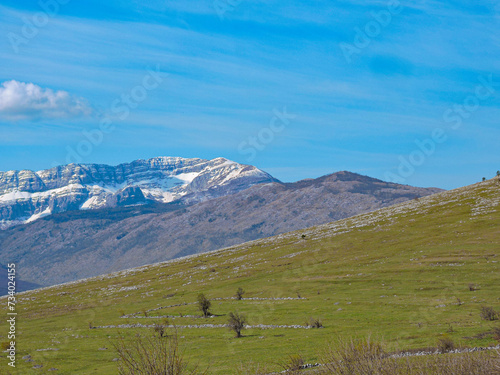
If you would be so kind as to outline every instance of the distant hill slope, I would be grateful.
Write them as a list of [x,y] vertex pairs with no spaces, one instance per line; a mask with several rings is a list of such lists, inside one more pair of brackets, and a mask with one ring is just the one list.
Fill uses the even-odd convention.
[[[467,187],[414,200],[335,222],[259,240],[215,251],[28,292],[18,295],[18,331],[23,333],[17,356],[21,358],[29,355],[33,362],[17,361],[18,373],[35,373],[34,365],[43,365],[43,369],[57,368],[61,374],[117,374],[116,352],[111,345],[122,335],[127,344],[134,344],[138,337],[151,335],[154,324],[167,320],[178,329],[180,342],[187,360],[214,375],[237,375],[239,369],[262,363],[269,372],[281,371],[279,364],[287,362],[291,355],[300,355],[307,364],[321,362],[323,350],[340,338],[362,337],[385,341],[384,350],[389,351],[435,347],[440,339],[451,340],[462,347],[484,347],[498,345],[493,333],[499,322],[480,319],[483,305],[500,311],[500,181],[495,179]],[[224,325],[231,311],[246,315],[249,326],[238,340]],[[201,318],[195,302],[201,292],[211,299],[213,318]],[[311,318],[320,319],[324,329],[307,329],[305,322]],[[246,291],[243,300],[232,299],[239,286]],[[6,314],[5,298],[0,305],[0,313]]]
[[[19,278],[15,275],[16,276],[14,280],[15,282],[15,292],[21,292],[41,287],[41,285],[34,283],[25,281]],[[7,285],[8,277],[8,270],[6,266],[9,263],[5,263],[0,265],[0,279],[6,281],[0,287],[0,295],[6,295],[8,292],[8,283]]]
[[277,182],[271,183],[261,183],[236,193],[189,206],[181,204],[152,205],[79,212],[68,212],[43,218],[29,224],[0,231],[0,261],[18,262],[19,271],[26,280],[46,285],[64,282],[170,259],[185,255],[195,254],[273,235],[329,222],[435,193],[442,190],[420,188],[390,183],[348,172],[340,172],[328,176],[286,184]]

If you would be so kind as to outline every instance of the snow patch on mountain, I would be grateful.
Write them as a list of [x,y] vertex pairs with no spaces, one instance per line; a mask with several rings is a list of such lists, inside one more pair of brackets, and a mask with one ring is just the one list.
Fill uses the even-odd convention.
[[45,210],[39,213],[32,215],[27,221],[26,219],[26,223],[29,223],[39,219],[40,218],[51,215],[52,213],[50,209],[50,208],[47,207]]
[[6,202],[24,199],[29,199],[33,195],[27,192],[13,191],[11,192],[0,196],[0,202]]

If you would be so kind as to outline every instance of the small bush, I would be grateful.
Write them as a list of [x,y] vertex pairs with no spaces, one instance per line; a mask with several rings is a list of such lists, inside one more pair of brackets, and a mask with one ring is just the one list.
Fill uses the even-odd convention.
[[298,374],[299,372],[303,367],[305,363],[304,360],[300,354],[294,354],[296,355],[291,355],[289,356],[287,361],[281,364],[282,369],[285,371],[289,374]]
[[157,333],[158,333],[160,337],[163,337],[165,332],[165,329],[163,325],[159,324],[155,324],[153,330]]
[[229,314],[228,325],[230,329],[236,333],[236,338],[242,337],[241,332],[244,328],[246,323],[246,319],[244,316],[237,313],[230,312]]
[[307,326],[314,328],[323,328],[322,320],[314,318],[310,318],[306,323],[306,327]]
[[153,329],[155,333],[157,333],[160,337],[160,338],[168,336],[167,335],[167,333],[166,333],[168,325],[168,321],[166,320],[162,323],[157,323],[155,324]]
[[438,341],[438,345],[437,345],[439,353],[446,353],[456,349],[456,345],[455,344],[451,338],[445,337],[446,338],[440,338]]
[[245,292],[241,287],[239,287],[236,292],[235,298],[237,299],[235,300],[242,300],[243,296]]
[[483,320],[492,321],[497,320],[498,318],[498,312],[496,311],[491,307],[486,306],[482,306],[481,309],[480,315]]
[[500,342],[500,329],[499,327],[495,327],[493,330],[493,339],[495,339],[495,340]]
[[207,317],[211,315],[211,314],[209,311],[211,304],[210,300],[203,294],[202,293],[198,295],[198,307],[201,312],[202,312],[204,317]]

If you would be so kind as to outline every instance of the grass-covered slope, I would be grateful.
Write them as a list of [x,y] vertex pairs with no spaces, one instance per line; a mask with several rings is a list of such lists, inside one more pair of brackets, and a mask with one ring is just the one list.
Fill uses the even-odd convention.
[[[151,328],[128,328],[135,324],[151,325],[162,320],[159,316],[170,316],[169,321],[177,326],[186,357],[203,367],[210,365],[210,374],[232,374],[241,362],[264,363],[277,370],[276,363],[293,353],[300,353],[308,363],[317,361],[327,343],[339,336],[374,336],[386,342],[389,350],[435,346],[438,339],[446,335],[462,346],[487,346],[495,342],[489,332],[500,324],[480,319],[480,310],[482,305],[500,309],[500,205],[500,182],[496,179],[468,187],[431,196],[337,222],[249,243],[232,248],[73,283],[24,293],[18,296],[17,373],[38,374],[56,367],[58,374],[116,374],[117,370],[112,342],[120,335],[133,340],[136,334],[151,334]],[[226,328],[193,326],[226,323],[228,313],[237,311],[246,314],[250,328],[244,331],[244,337],[237,339]],[[194,302],[200,291],[212,299],[212,318],[200,318]],[[324,329],[306,329],[302,327],[310,317],[322,319]],[[247,292],[241,302],[231,299],[239,286]],[[32,363],[21,359],[26,355],[31,355]],[[6,299],[2,299],[2,313],[5,314]],[[256,325],[284,327],[262,329]],[[8,369],[4,357],[0,369]],[[0,341],[7,341],[5,328]],[[33,369],[33,365],[44,365],[39,369]],[[126,325],[119,328],[109,326]]]

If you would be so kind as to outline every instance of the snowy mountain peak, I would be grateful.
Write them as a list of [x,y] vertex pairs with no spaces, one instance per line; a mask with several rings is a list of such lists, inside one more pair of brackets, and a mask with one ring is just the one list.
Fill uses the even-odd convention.
[[252,166],[240,164],[224,158],[209,160],[194,158],[168,157],[156,157],[151,159],[139,160],[115,166],[100,164],[70,164],[36,172],[28,170],[0,172],[0,230],[16,224],[26,223],[51,214],[72,210],[85,210],[155,202],[166,203],[177,201],[193,203],[235,193],[256,184],[277,181],[270,175]]

